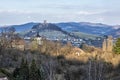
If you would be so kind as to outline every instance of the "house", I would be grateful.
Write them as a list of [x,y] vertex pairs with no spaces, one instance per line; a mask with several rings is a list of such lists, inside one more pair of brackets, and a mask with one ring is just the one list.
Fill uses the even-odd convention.
[[85,52],[79,48],[78,47],[74,47],[73,50],[73,54],[77,55],[78,56],[82,55],[80,54],[85,54]]

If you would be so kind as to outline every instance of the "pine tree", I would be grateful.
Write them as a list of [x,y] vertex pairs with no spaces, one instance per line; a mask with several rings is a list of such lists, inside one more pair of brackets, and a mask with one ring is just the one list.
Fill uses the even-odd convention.
[[20,68],[16,68],[13,73],[13,75],[14,79],[12,80],[45,80],[44,77],[43,70],[40,70],[37,66],[34,59],[33,61],[32,59],[32,62],[29,68],[28,64],[27,61],[26,62],[23,58],[21,62]]
[[116,42],[113,50],[116,54],[120,54],[120,38],[118,38]]
[[36,62],[35,64],[35,60],[33,60],[30,67],[30,73],[29,77],[30,75],[29,80],[41,80],[40,77],[41,79],[40,75],[40,71],[37,67]]
[[20,66],[20,68],[16,68],[13,73],[13,75],[15,78],[15,80],[29,80],[29,69],[27,61],[23,61],[25,60],[23,58]]

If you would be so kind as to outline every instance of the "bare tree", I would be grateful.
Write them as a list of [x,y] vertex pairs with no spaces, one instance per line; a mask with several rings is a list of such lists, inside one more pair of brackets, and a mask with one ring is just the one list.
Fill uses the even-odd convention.
[[103,80],[103,62],[99,55],[98,54],[95,58],[91,57],[89,60],[88,65],[88,72],[87,70],[88,74],[88,80]]
[[54,73],[55,67],[54,69],[55,64],[53,60],[51,59],[48,60],[50,61],[45,63],[45,67],[46,71],[45,69],[46,73],[47,77],[46,75],[46,80],[55,80]]

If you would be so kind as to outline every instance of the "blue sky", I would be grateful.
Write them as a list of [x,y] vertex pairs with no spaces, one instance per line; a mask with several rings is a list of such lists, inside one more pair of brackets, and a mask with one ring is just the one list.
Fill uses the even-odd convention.
[[88,22],[99,23],[103,23],[107,24],[114,25],[120,24],[120,0],[0,0],[0,25],[7,25],[16,24],[20,24],[28,22],[42,22],[43,20],[47,20],[47,21],[52,23],[57,22],[73,22],[71,21],[80,22]]

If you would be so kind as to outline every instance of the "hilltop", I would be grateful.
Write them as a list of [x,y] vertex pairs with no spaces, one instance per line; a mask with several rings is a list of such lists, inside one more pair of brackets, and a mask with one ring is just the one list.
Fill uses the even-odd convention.
[[42,36],[52,40],[53,38],[53,40],[56,39],[62,39],[66,37],[66,36],[70,36],[71,35],[67,32],[63,30],[54,24],[50,23],[45,23],[47,24],[41,23],[34,25],[29,32],[28,32],[23,36],[27,37],[25,36],[29,37],[33,37],[38,33]]

